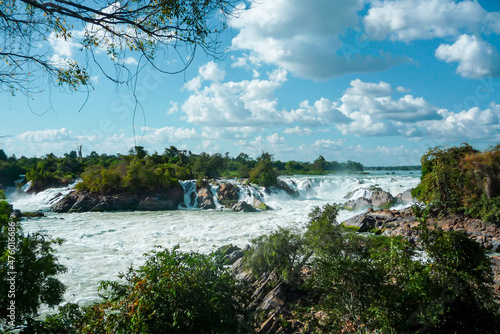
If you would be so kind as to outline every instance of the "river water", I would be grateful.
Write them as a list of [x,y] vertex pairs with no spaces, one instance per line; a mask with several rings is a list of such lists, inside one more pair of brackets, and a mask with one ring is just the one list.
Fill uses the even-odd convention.
[[[300,229],[305,226],[308,214],[312,208],[329,203],[343,203],[350,199],[369,195],[371,186],[377,186],[395,195],[414,187],[419,183],[420,173],[398,171],[394,174],[379,171],[364,175],[359,174],[343,175],[280,177],[289,185],[300,193],[299,197],[293,198],[282,191],[277,190],[268,195],[260,188],[250,187],[241,187],[240,200],[250,199],[258,195],[275,210],[255,213],[235,212],[220,209],[214,210],[184,209],[175,211],[153,212],[68,213],[62,214],[47,212],[46,217],[22,221],[24,232],[46,234],[52,237],[65,239],[64,243],[56,248],[59,261],[68,268],[67,272],[58,277],[67,287],[64,301],[78,303],[84,305],[96,300],[98,283],[102,280],[116,280],[117,273],[126,271],[129,266],[137,267],[143,263],[143,254],[158,246],[170,248],[176,245],[187,251],[209,252],[219,246],[231,243],[243,248],[251,239],[274,230],[279,226],[294,226]],[[42,193],[32,195],[11,191],[7,193],[8,199],[16,208],[23,211],[48,210],[55,195],[60,192],[64,194],[71,192],[70,187],[62,189],[50,189]],[[342,210],[339,214],[338,221],[342,221],[358,213]],[[42,308],[42,314],[49,310]],[[409,206],[402,204],[395,207]]]

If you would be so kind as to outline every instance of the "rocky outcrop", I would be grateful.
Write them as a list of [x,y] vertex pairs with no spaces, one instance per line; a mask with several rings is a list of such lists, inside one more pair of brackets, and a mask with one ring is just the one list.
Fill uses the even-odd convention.
[[378,188],[371,188],[372,192],[369,198],[361,197],[357,199],[348,201],[344,204],[344,208],[350,210],[358,210],[370,208],[388,208],[397,201],[390,193],[383,190],[377,187]]
[[79,191],[74,191],[51,206],[51,210],[55,212],[82,212],[95,211],[99,212],[104,211],[127,211],[131,210],[152,211],[175,210],[183,201],[183,188],[179,185],[157,193],[148,193],[138,194],[126,193],[111,195],[105,195]]
[[[375,230],[385,236],[402,236],[412,242],[418,243],[419,232],[414,229],[418,224],[418,221],[412,212],[411,207],[403,210],[384,210],[374,211],[370,209],[366,212],[351,218],[341,223],[345,226],[358,227],[360,232]],[[469,218],[461,215],[451,213],[443,217],[429,216],[427,223],[430,227],[436,225],[447,231],[461,231],[465,233],[472,239],[478,242],[484,248],[489,251],[500,252],[500,227],[484,222],[478,219]]]
[[238,192],[239,192],[239,188],[233,184],[231,183],[222,183],[219,188],[218,193],[218,200],[221,205],[230,206],[238,201],[239,197]]
[[207,184],[199,189],[198,190],[198,207],[202,209],[215,209],[216,207],[214,199],[214,196],[211,189],[211,186]]
[[261,211],[265,211],[274,210],[271,207],[259,200],[260,199],[255,198],[254,200],[253,207]]
[[411,194],[411,190],[413,189],[409,189],[399,194],[395,197],[398,202],[401,203],[406,203],[415,202],[415,200]]
[[291,188],[288,184],[281,180],[278,180],[278,181],[275,187],[286,192],[289,196],[294,197],[299,197],[299,192]]
[[240,212],[254,212],[258,211],[251,205],[244,201],[242,201],[236,203],[231,206],[231,210],[233,211]]

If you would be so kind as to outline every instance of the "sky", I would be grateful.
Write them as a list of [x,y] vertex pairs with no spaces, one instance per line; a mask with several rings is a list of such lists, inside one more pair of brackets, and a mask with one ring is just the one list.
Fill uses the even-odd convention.
[[[160,73],[130,52],[124,58],[124,64],[134,71],[141,68],[136,80],[131,85],[116,85],[94,66],[90,68],[93,88],[90,92],[71,93],[50,83],[42,93],[31,96],[1,92],[0,100],[0,146],[8,155],[41,156],[50,153],[62,155],[82,145],[84,156],[93,151],[106,154],[126,153],[133,145],[140,145],[150,152],[162,152],[171,145],[197,153],[227,153],[235,157],[242,151],[255,158],[263,152],[270,152],[279,160],[312,161],[322,154],[328,161],[358,161],[367,166],[418,165],[422,156],[430,147],[458,145],[465,142],[481,150],[500,142],[500,4],[499,0],[463,1],[441,0],[260,0],[250,4],[241,2],[239,15],[229,20],[229,28],[220,36],[223,55],[214,59],[198,50],[187,70],[179,74]],[[64,41],[53,36],[46,44],[54,62],[83,58],[77,43]],[[190,55],[168,50],[155,60],[169,70],[177,70]],[[102,52],[96,56],[105,64],[107,55]]]

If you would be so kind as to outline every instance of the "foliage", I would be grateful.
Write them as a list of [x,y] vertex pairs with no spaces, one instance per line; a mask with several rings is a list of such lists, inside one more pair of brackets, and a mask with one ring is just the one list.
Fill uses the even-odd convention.
[[273,166],[272,159],[272,155],[268,153],[262,153],[253,169],[249,172],[250,178],[250,182],[263,186],[267,187],[276,185],[277,183],[278,174],[277,170]]
[[[219,43],[217,36],[226,28],[226,17],[238,14],[233,1],[212,0],[202,1],[185,0],[175,1],[130,1],[120,2],[110,1],[90,2],[81,0],[75,1],[42,1],[9,0],[0,2],[0,11],[2,15],[0,29],[3,40],[0,56],[0,90],[8,91],[14,94],[17,90],[27,94],[42,92],[46,89],[44,81],[39,79],[57,80],[57,84],[66,86],[71,90],[76,90],[80,86],[90,86],[91,63],[80,64],[74,59],[54,60],[51,53],[32,51],[47,45],[47,41],[64,41],[72,45],[78,45],[84,54],[82,58],[93,59],[106,77],[119,84],[132,82],[134,76],[124,63],[130,56],[150,63],[155,69],[164,73],[181,72],[192,62],[183,60],[180,68],[168,71],[154,60],[158,55],[165,56],[170,48],[182,59],[193,58],[196,48],[201,48],[209,55],[215,57],[219,55]],[[97,60],[96,51],[105,50],[116,71],[114,75],[104,70],[105,66]],[[189,58],[181,55],[183,50],[189,53]]]
[[[245,265],[257,275],[273,271],[279,274],[284,281],[301,270],[303,265],[309,266],[312,273],[301,288],[318,297],[318,301],[314,303],[316,311],[320,310],[325,313],[321,321],[311,321],[308,325],[311,331],[352,333],[357,332],[369,333],[374,332],[393,333],[410,332],[451,333],[456,332],[495,333],[500,324],[498,305],[495,301],[492,288],[492,274],[489,260],[480,245],[457,232],[446,232],[438,228],[428,228],[424,216],[419,227],[423,249],[427,257],[422,259],[416,251],[415,246],[400,237],[366,236],[344,229],[335,223],[338,207],[334,205],[328,205],[313,209],[309,216],[310,220],[303,236],[289,229],[280,229],[270,235],[254,239],[252,250],[244,257]],[[306,317],[309,310],[305,309],[301,316]],[[296,276],[294,282],[301,282]]]
[[480,218],[495,223],[500,223],[500,144],[483,152],[479,152],[466,144],[459,147],[444,148],[438,147],[429,150],[422,158],[422,174],[420,183],[411,194],[418,199],[442,211],[447,210],[454,212],[462,213],[475,218]]
[[[7,322],[13,321],[15,325],[23,324],[27,320],[36,316],[41,304],[46,304],[50,307],[58,305],[63,299],[65,287],[55,276],[60,273],[65,272],[66,268],[59,263],[54,253],[53,245],[62,243],[62,239],[52,239],[38,233],[25,235],[22,230],[19,222],[10,218],[11,208],[6,202],[4,194],[0,191],[0,282],[0,318]],[[10,312],[7,308],[12,305],[13,300],[15,304],[15,319],[9,318]]]
[[232,274],[212,255],[180,252],[175,248],[170,250],[153,251],[147,254],[146,263],[137,270],[130,269],[126,274],[119,276],[125,279],[125,283],[105,281],[100,288],[108,292],[106,300],[88,308],[83,318],[81,333],[227,333],[242,332],[244,315],[241,308],[241,293]]
[[301,269],[308,257],[305,247],[304,241],[298,232],[290,229],[280,227],[275,231],[252,240],[252,246],[250,250],[245,253],[244,262],[246,267],[251,270],[256,277],[260,277],[263,273],[274,272],[282,281],[292,284],[298,284],[301,280]]

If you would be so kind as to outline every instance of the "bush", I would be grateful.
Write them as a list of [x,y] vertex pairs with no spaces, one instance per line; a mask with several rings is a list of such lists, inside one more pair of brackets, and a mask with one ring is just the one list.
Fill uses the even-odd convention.
[[278,172],[273,166],[272,157],[273,156],[267,153],[263,153],[258,159],[257,164],[252,169],[249,174],[250,178],[250,182],[263,186],[267,187],[272,186],[276,186],[278,177]]
[[[0,190],[0,317],[0,325],[12,324],[21,325],[30,319],[37,316],[39,307],[43,304],[53,307],[62,302],[65,286],[54,276],[67,270],[58,262],[54,254],[53,244],[62,244],[62,239],[52,239],[39,233],[26,235],[22,231],[19,222],[10,219],[11,208],[6,201],[4,194]],[[11,313],[7,308],[12,306],[12,301],[15,301],[15,318],[11,318]],[[10,284],[13,277],[15,284]]]
[[130,268],[128,272],[120,277],[125,279],[125,283],[111,282],[103,282],[100,288],[108,292],[106,300],[88,308],[83,318],[82,333],[227,333],[242,332],[244,328],[241,293],[232,274],[212,255],[205,255],[194,253],[182,253],[175,248],[171,250],[153,251],[147,255],[146,263],[137,270]]
[[244,259],[245,267],[251,270],[254,275],[258,278],[264,273],[273,272],[282,280],[287,283],[294,284],[300,283],[301,279],[301,270],[308,257],[306,253],[305,244],[303,239],[297,231],[280,227],[278,230],[271,233],[252,240],[252,247],[245,254]]
[[412,195],[418,199],[442,211],[448,210],[464,214],[474,218],[479,218],[494,223],[500,223],[500,144],[483,152],[479,152],[466,144],[459,147],[443,148],[438,147],[430,150],[422,158],[422,174],[420,184],[412,191]]

